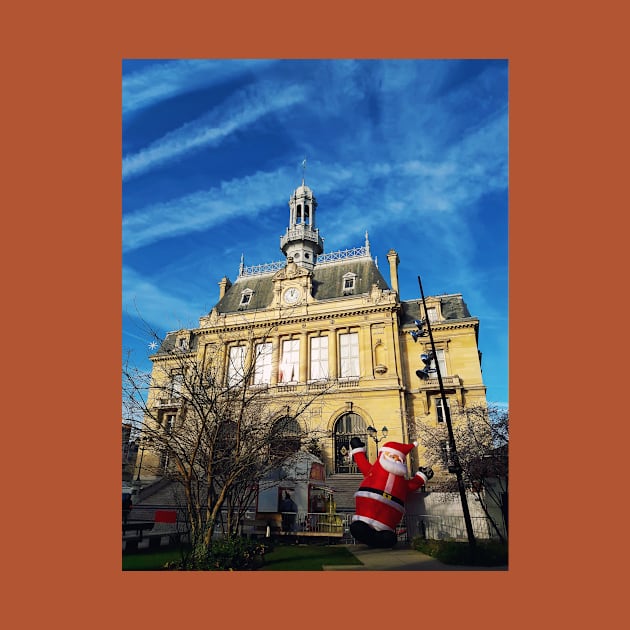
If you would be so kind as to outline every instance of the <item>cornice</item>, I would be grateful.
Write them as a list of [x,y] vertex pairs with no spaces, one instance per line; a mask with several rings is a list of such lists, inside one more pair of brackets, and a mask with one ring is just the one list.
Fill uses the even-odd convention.
[[[465,328],[479,326],[479,319],[468,319],[464,321],[459,320],[452,322],[446,322],[432,323],[431,326],[432,331],[435,332],[446,330],[462,329]],[[415,327],[408,324],[401,328],[399,332],[403,335],[409,333],[409,330],[415,330]]]
[[344,319],[382,312],[387,312],[391,313],[399,309],[399,303],[390,303],[371,306],[365,306],[348,311],[338,312],[325,312],[314,314],[297,315],[290,317],[283,317],[280,311],[276,318],[270,318],[265,321],[236,323],[232,324],[218,322],[213,325],[191,329],[191,332],[195,335],[211,334],[219,332],[234,332],[242,330],[257,329],[282,326],[319,321]]

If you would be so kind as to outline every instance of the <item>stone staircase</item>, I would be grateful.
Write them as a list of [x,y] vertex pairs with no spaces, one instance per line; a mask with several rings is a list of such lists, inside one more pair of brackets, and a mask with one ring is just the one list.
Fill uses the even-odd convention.
[[354,511],[355,505],[354,494],[357,490],[363,478],[362,474],[355,474],[350,473],[346,474],[336,474],[328,476],[325,484],[334,490],[334,498],[338,512]]

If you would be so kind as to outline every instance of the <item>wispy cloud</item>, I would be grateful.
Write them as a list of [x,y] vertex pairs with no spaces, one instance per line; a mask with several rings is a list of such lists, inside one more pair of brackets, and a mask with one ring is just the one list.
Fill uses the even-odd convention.
[[[288,190],[291,175],[285,168],[274,172],[260,172],[246,177],[224,182],[218,187],[194,193],[162,203],[149,206],[123,218],[123,251],[127,252],[150,244],[165,238],[170,238],[204,230],[244,215],[254,216],[279,202],[278,192]],[[256,204],[243,204],[244,199],[256,199]]]
[[127,266],[123,266],[123,312],[130,317],[139,320],[143,320],[158,332],[172,329],[176,327],[197,327],[199,315],[203,313],[202,306],[188,298],[182,299],[174,296],[169,291],[162,290],[154,281],[143,276]]
[[303,101],[306,96],[306,90],[295,86],[282,88],[271,83],[259,83],[254,86],[240,92],[219,107],[209,112],[204,116],[188,123],[158,139],[139,152],[123,158],[122,171],[123,179],[141,174],[152,168],[207,146],[216,146],[228,136],[236,131],[247,127],[268,114],[285,109]]
[[233,60],[228,63],[224,60],[200,59],[189,59],[185,60],[167,60],[162,63],[151,65],[141,70],[124,75],[122,82],[122,104],[123,116],[138,111],[167,99],[201,88],[207,88],[250,71],[260,72],[265,66],[276,62],[272,60]]
[[[427,216],[434,226],[444,232],[443,246],[448,246],[453,256],[462,257],[468,237],[465,229],[467,208],[492,189],[507,189],[507,164],[492,157],[488,144],[506,143],[506,121],[499,118],[452,148],[443,161],[409,160],[398,163],[379,162],[325,163],[313,161],[318,183],[316,194],[327,194],[349,190],[341,208],[327,216],[327,229],[332,247],[342,246],[345,238],[365,229],[374,229]],[[250,176],[223,182],[220,186],[149,206],[126,216],[123,221],[123,250],[127,252],[161,240],[207,229],[246,214],[251,217],[281,203],[279,195],[295,186],[295,172],[291,169],[280,169],[272,172],[258,172]],[[242,199],[255,199],[255,203],[244,205]],[[454,223],[452,214],[461,214],[458,223]]]

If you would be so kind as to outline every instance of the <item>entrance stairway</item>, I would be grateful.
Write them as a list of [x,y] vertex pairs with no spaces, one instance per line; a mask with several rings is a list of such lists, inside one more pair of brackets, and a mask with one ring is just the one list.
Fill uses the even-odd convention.
[[363,478],[362,474],[356,474],[348,473],[346,474],[335,474],[327,477],[326,483],[334,492],[334,498],[336,505],[337,512],[350,512],[354,511],[355,505],[354,494],[357,490]]

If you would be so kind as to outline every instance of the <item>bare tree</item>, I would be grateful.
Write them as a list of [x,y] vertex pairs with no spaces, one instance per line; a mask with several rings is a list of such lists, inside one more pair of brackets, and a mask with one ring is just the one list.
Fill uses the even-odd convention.
[[[193,337],[191,343],[180,346],[162,343],[151,375],[138,371],[128,364],[123,367],[123,387],[126,406],[136,416],[142,415],[141,432],[149,454],[144,470],[175,481],[182,491],[187,524],[193,549],[202,554],[209,550],[218,522],[230,535],[238,532],[243,513],[251,504],[258,483],[317,432],[309,424],[307,411],[314,401],[331,390],[330,384],[311,392],[305,387],[271,387],[260,374],[259,352],[270,331],[250,326],[246,329],[213,337],[210,343],[199,344]],[[231,342],[238,342],[248,352],[225,353]]]
[[[509,429],[509,411],[490,404],[476,404],[463,408],[459,407],[451,411],[453,432],[458,456],[464,480],[467,486],[474,494],[498,537],[504,541],[507,531],[508,461]],[[418,421],[416,427],[420,442],[426,450],[425,455],[430,465],[445,473],[438,476],[436,482],[445,490],[450,489],[447,472],[453,463],[450,457],[448,436],[445,425],[439,422],[437,426],[428,426]]]

